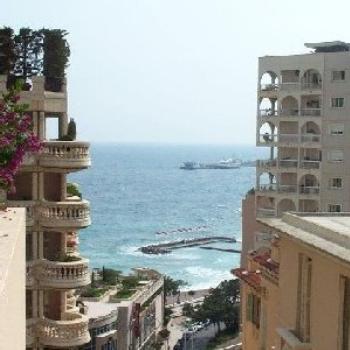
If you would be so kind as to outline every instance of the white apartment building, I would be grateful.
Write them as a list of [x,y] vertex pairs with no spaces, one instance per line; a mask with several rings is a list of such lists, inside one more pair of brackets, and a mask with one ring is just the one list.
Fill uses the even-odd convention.
[[305,44],[312,52],[305,54],[285,56],[266,56],[259,58],[259,73],[257,104],[257,146],[270,148],[270,156],[268,160],[258,160],[257,165],[256,210],[258,216],[279,216],[286,211],[313,212],[339,212],[350,211],[350,59],[349,44],[339,41],[313,44]]

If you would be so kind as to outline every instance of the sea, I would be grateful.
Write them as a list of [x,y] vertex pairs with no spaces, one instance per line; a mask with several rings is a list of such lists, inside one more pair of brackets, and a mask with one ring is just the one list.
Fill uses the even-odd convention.
[[255,186],[255,167],[226,170],[203,169],[190,171],[178,168],[183,161],[210,162],[232,157],[247,160],[254,160],[260,157],[262,152],[253,146],[221,145],[125,144],[107,143],[91,144],[92,165],[89,169],[69,175],[69,181],[78,183],[85,199],[89,199],[91,207],[92,226],[80,231],[79,238],[81,255],[89,259],[91,267],[106,267],[113,268],[129,273],[133,267],[146,267],[153,268],[176,279],[182,279],[188,283],[187,289],[200,289],[214,287],[223,280],[232,278],[230,270],[239,265],[240,256],[236,253],[207,250],[197,247],[180,249],[164,255],[148,255],[137,250],[141,246],[176,240],[196,238],[204,236],[217,235],[237,238],[237,243],[217,243],[208,245],[212,247],[241,249],[241,201],[247,191]]

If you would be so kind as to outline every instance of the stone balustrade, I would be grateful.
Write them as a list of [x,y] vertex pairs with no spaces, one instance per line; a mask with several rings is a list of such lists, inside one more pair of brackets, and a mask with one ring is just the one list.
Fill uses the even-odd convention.
[[144,303],[151,297],[161,288],[162,288],[164,284],[164,280],[165,279],[161,278],[159,280],[152,282],[150,286],[146,286],[142,288],[140,292],[135,298],[135,302],[139,303],[142,305]]
[[89,151],[90,144],[88,142],[68,141],[47,141],[43,143],[43,148],[40,154],[39,163],[41,166],[58,168],[77,169],[81,169],[89,167],[91,165],[91,161]]
[[82,228],[90,225],[91,221],[90,216],[90,211],[89,202],[85,200],[78,201],[52,202],[43,202],[40,211],[40,219],[42,226],[47,227],[52,227],[77,228]]
[[31,346],[34,341],[35,335],[35,331],[36,319],[30,318],[31,319],[26,319],[26,346]]
[[81,259],[76,261],[66,262],[44,260],[38,261],[38,276],[39,282],[41,287],[59,288],[70,289],[75,288],[79,288],[88,285],[90,282],[90,274],[88,266],[88,259]]
[[88,326],[88,319],[86,316],[76,313],[66,313],[65,320],[52,320],[47,318],[43,318],[39,320],[37,331],[40,341],[40,343],[46,346],[50,346],[62,348],[67,348],[80,346],[90,342],[90,336]]
[[29,287],[33,285],[34,283],[34,270],[33,272],[34,261],[27,261],[26,264],[26,286]]

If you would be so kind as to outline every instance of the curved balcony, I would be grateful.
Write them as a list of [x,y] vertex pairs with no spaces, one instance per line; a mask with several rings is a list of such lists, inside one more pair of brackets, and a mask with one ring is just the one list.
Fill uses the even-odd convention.
[[79,201],[51,202],[43,202],[40,211],[40,219],[42,226],[47,227],[77,228],[83,228],[89,226],[91,222],[90,215],[90,211],[89,202],[84,200]]
[[321,135],[317,134],[312,134],[306,133],[301,135],[301,141],[302,143],[306,143],[310,145],[311,144],[315,145],[320,143],[321,137]]
[[90,275],[88,267],[88,259],[80,259],[80,260],[68,262],[52,261],[44,260],[40,261],[38,270],[40,285],[44,287],[57,288],[71,289],[78,288],[88,285],[90,282]]
[[43,143],[43,149],[40,155],[39,162],[41,166],[57,168],[76,169],[81,169],[89,167],[91,164],[89,149],[90,144],[88,142],[66,141],[48,141]]
[[65,313],[65,320],[52,320],[47,318],[43,318],[39,321],[38,330],[38,334],[40,341],[40,343],[46,346],[51,346],[57,348],[67,348],[81,346],[89,342],[90,340],[90,336],[88,326],[88,319],[86,316],[76,313]]

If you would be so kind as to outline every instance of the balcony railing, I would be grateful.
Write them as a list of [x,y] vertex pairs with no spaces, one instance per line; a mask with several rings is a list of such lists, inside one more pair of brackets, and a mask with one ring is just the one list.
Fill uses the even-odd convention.
[[299,114],[299,109],[295,108],[282,108],[280,112],[280,115],[283,116],[298,116]]
[[43,143],[43,149],[40,155],[40,165],[47,167],[58,167],[79,169],[89,167],[91,163],[89,151],[89,143],[85,142],[69,141],[48,141]]
[[89,322],[87,317],[83,315],[75,313],[66,313],[65,320],[52,320],[47,318],[43,318],[39,321],[38,330],[38,335],[41,343],[46,346],[51,346],[59,348],[67,348],[81,346],[89,342],[90,341],[90,337],[88,325]]
[[39,262],[39,277],[40,285],[44,287],[59,288],[71,289],[72,288],[79,288],[88,285],[90,282],[90,276],[87,259],[82,259],[77,261],[65,262],[43,260]]
[[34,261],[27,261],[26,264],[26,286],[28,287],[33,285],[34,281],[34,270],[33,272]]
[[267,144],[273,143],[278,141],[278,135],[265,133],[264,134],[260,134],[260,138],[259,139],[260,143]]
[[321,135],[320,137],[320,135],[312,134],[302,134],[301,137],[301,142],[316,142],[316,143],[320,142]]
[[297,80],[297,82],[284,82],[280,85],[280,89],[283,90],[296,90],[300,89],[300,84]]
[[270,108],[268,109],[260,109],[259,112],[260,117],[276,117],[278,114],[277,110],[274,110]]
[[307,108],[305,109],[301,109],[300,113],[302,117],[303,116],[321,116],[321,108]]
[[305,194],[318,194],[319,192],[319,186],[302,186],[304,185],[300,186],[300,193]]
[[281,143],[298,143],[299,141],[299,135],[297,134],[279,134],[279,139],[277,140]]
[[301,85],[302,89],[307,90],[320,90],[322,88],[322,84],[320,83],[313,83],[303,82]]
[[273,192],[277,191],[277,184],[273,183],[274,184],[262,184],[258,185],[258,191],[263,192],[268,192],[272,191]]
[[163,278],[160,278],[159,280],[152,282],[151,286],[147,288],[147,286],[143,287],[139,295],[136,296],[134,300],[138,303],[143,304],[151,297],[161,288],[163,287],[164,283],[164,282]]
[[26,345],[27,347],[31,346],[33,342],[35,337],[35,333],[36,319],[30,318],[31,319],[26,319]]
[[298,160],[296,159],[283,159],[279,160],[279,167],[284,168],[293,168],[298,166]]
[[319,160],[301,160],[301,167],[305,169],[319,169],[321,161]]
[[271,84],[261,84],[261,91],[277,91],[279,89],[279,85],[278,84],[274,84],[270,83]]
[[276,216],[276,212],[275,209],[271,208],[257,208],[257,216],[260,217],[274,217]]
[[89,226],[91,222],[90,215],[90,209],[88,201],[82,200],[83,201],[50,202],[46,202],[42,203],[42,207],[40,209],[40,218],[42,226],[51,227],[84,227]]
[[257,167],[262,168],[266,168],[275,167],[277,163],[277,160],[275,159],[271,159],[269,160],[257,160]]
[[313,348],[312,347],[311,343],[304,341],[300,340],[299,337],[296,336],[296,332],[292,330],[284,328],[277,328],[276,331],[278,335],[279,335],[283,342],[285,344],[284,349],[289,350],[310,350]]
[[297,192],[297,185],[283,185],[279,184],[277,188],[278,188],[278,192],[287,193],[293,193]]

